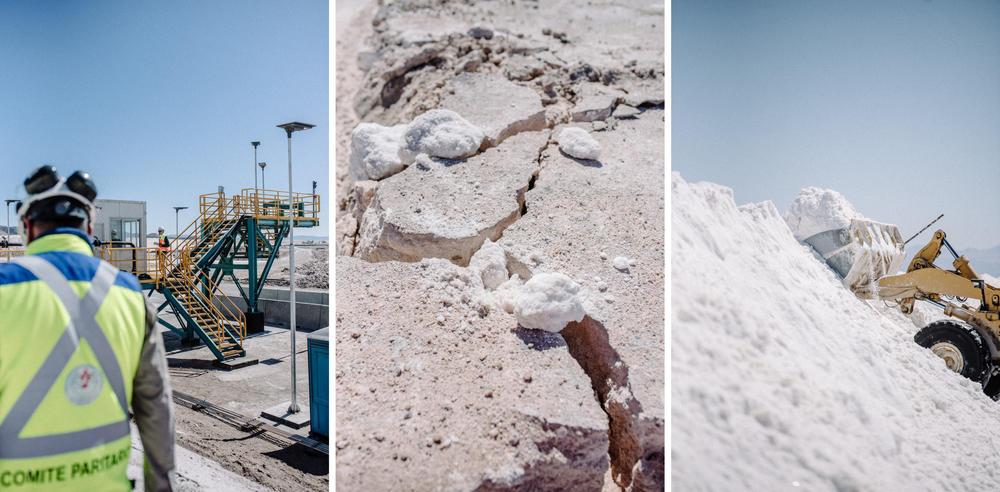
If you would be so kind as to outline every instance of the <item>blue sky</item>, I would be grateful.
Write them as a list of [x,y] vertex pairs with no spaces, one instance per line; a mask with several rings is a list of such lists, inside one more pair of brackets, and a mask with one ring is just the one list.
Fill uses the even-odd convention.
[[[784,213],[801,187],[816,186],[841,191],[861,213],[872,219],[897,224],[906,238],[943,212],[946,216],[934,226],[943,228],[956,248],[987,248],[1000,245],[1000,12],[1000,2],[991,0],[925,1],[733,1],[675,0],[672,5],[672,168],[688,181],[712,181],[732,187],[738,203],[772,200]],[[925,233],[913,242],[923,245],[930,237]]]
[[[298,121],[315,124],[318,128],[293,135],[294,190],[308,192],[316,179],[325,213],[332,202],[328,189],[329,150],[329,57],[328,4],[326,0],[298,0],[293,2],[221,1],[136,2],[103,0],[91,2],[48,1],[0,2],[0,199],[23,197],[22,180],[29,171],[41,163],[51,163],[66,175],[76,169],[89,170],[98,183],[101,198],[146,200],[150,233],[159,225],[174,231],[174,205],[193,207],[181,212],[181,228],[194,219],[198,196],[225,186],[227,194],[253,185],[251,140],[261,141],[257,159],[268,163],[265,173],[268,188],[288,188],[287,138],[277,124]],[[302,235],[327,235],[329,214],[324,213],[323,227],[299,230]]]

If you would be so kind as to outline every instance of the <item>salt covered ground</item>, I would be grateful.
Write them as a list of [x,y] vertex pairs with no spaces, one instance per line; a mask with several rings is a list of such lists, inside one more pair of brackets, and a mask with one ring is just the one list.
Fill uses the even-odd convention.
[[731,189],[712,183],[688,183],[677,172],[672,175],[672,297],[671,301],[672,483],[675,490],[708,491],[739,490],[993,490],[1000,475],[991,465],[1000,449],[1000,436],[990,430],[1000,415],[1000,409],[977,385],[947,370],[940,359],[911,341],[918,328],[939,315],[924,308],[910,318],[877,302],[862,301],[853,295],[810,248],[798,242],[781,214],[771,202],[736,205]]
[[337,34],[337,224],[334,238],[336,262],[336,485],[347,490],[661,490],[664,486],[664,194],[664,6],[641,1],[541,2],[532,1],[444,3],[422,0],[395,0],[364,5],[338,2],[338,16],[356,14]]

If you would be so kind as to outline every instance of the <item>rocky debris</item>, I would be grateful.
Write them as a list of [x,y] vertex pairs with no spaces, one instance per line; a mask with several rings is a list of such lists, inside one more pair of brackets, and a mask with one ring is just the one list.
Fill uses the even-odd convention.
[[565,153],[571,156],[579,159],[596,160],[600,157],[600,144],[590,136],[590,134],[581,128],[575,127],[566,127],[559,132],[558,141],[560,149]]
[[644,106],[658,106],[664,104],[664,98],[665,90],[662,77],[656,77],[645,79],[626,79],[621,84],[622,89],[627,93],[623,99],[624,104],[638,108]]
[[532,178],[538,169],[538,152],[547,144],[547,132],[520,133],[500,145],[462,161],[432,160],[428,170],[416,165],[380,182],[373,199],[361,219],[358,244],[354,255],[370,261],[416,261],[430,257],[444,258],[465,266],[486,239],[497,240],[505,228],[520,217],[526,191]]
[[504,66],[506,74],[509,80],[524,81],[529,81],[543,74],[545,69],[545,63],[537,57],[516,54],[509,57]]
[[[296,258],[296,287],[329,290],[329,254],[327,246],[312,247],[307,249],[296,244],[297,256],[306,253],[310,254],[309,259],[303,262]],[[265,282],[266,285],[285,286],[290,286],[290,272],[287,264],[277,269]]]
[[572,114],[572,121],[588,121],[605,120],[610,117],[615,107],[626,95],[622,90],[613,89],[598,83],[582,83],[578,92]]
[[469,122],[459,114],[446,109],[433,109],[419,116],[407,125],[403,137],[401,156],[404,162],[408,164],[413,162],[416,156],[424,154],[430,157],[438,157],[448,159],[458,159],[470,156],[477,152],[484,137],[483,131]]
[[407,125],[398,125],[387,127],[374,123],[361,123],[352,131],[349,162],[349,169],[353,180],[379,180],[401,171],[405,166],[399,156],[400,144],[407,129]]
[[480,73],[463,73],[451,79],[446,83],[443,96],[440,101],[440,107],[454,111],[462,115],[474,125],[483,129],[486,135],[485,147],[494,147],[510,136],[522,132],[546,129],[545,116],[540,97],[533,89],[518,85],[504,78]]
[[494,34],[492,30],[487,28],[476,26],[478,27],[474,27],[468,31],[468,35],[476,39],[492,39]]
[[423,67],[439,65],[444,61],[438,56],[444,48],[438,45],[420,47],[416,46],[383,52],[384,57],[376,60],[368,71],[368,76],[363,83],[363,90],[359,91],[354,106],[355,112],[359,115],[363,116],[373,111],[378,107],[387,108],[395,104],[403,95],[404,90],[410,83],[415,75],[411,72],[420,71]]
[[613,116],[618,119],[629,118],[633,118],[637,116],[640,112],[638,108],[624,104],[620,104],[614,109]]

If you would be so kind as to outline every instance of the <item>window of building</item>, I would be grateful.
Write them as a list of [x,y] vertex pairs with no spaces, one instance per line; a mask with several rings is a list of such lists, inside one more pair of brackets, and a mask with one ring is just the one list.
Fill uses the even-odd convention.
[[143,247],[140,237],[139,219],[111,219],[111,240],[130,243],[135,247]]

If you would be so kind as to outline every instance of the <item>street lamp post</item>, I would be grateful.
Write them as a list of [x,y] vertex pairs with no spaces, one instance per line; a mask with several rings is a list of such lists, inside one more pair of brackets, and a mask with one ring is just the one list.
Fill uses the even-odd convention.
[[176,241],[179,235],[179,230],[178,215],[180,210],[183,210],[189,208],[186,206],[174,206],[175,212],[175,241]]
[[6,235],[6,242],[8,249],[10,246],[10,234],[9,213],[9,209],[11,204],[20,201],[17,199],[6,199],[5,201],[7,206],[7,210]]
[[253,205],[254,209],[254,215],[258,215],[257,209],[259,200],[257,194],[257,175],[256,171],[257,155],[257,148],[261,142],[258,141],[252,141],[251,144],[254,150],[254,156],[253,160],[252,169],[254,173],[254,201]]
[[261,169],[261,187],[262,189],[266,189],[265,179],[264,174],[264,170],[267,164],[266,162],[259,162],[258,165]]
[[288,409],[288,413],[296,413],[300,411],[297,404],[296,391],[296,363],[295,359],[296,309],[296,296],[294,250],[294,221],[295,215],[292,182],[292,160],[291,141],[293,132],[312,128],[316,125],[297,122],[276,125],[285,130],[287,135],[288,149],[289,195],[289,260],[290,282],[290,316],[291,338],[291,382],[292,386],[291,395],[291,402]]
[[[252,141],[251,144],[254,150],[254,158],[252,168],[256,165],[257,161],[257,148],[260,144],[260,141]],[[253,169],[254,175],[254,188],[257,189],[257,179],[256,168]]]

